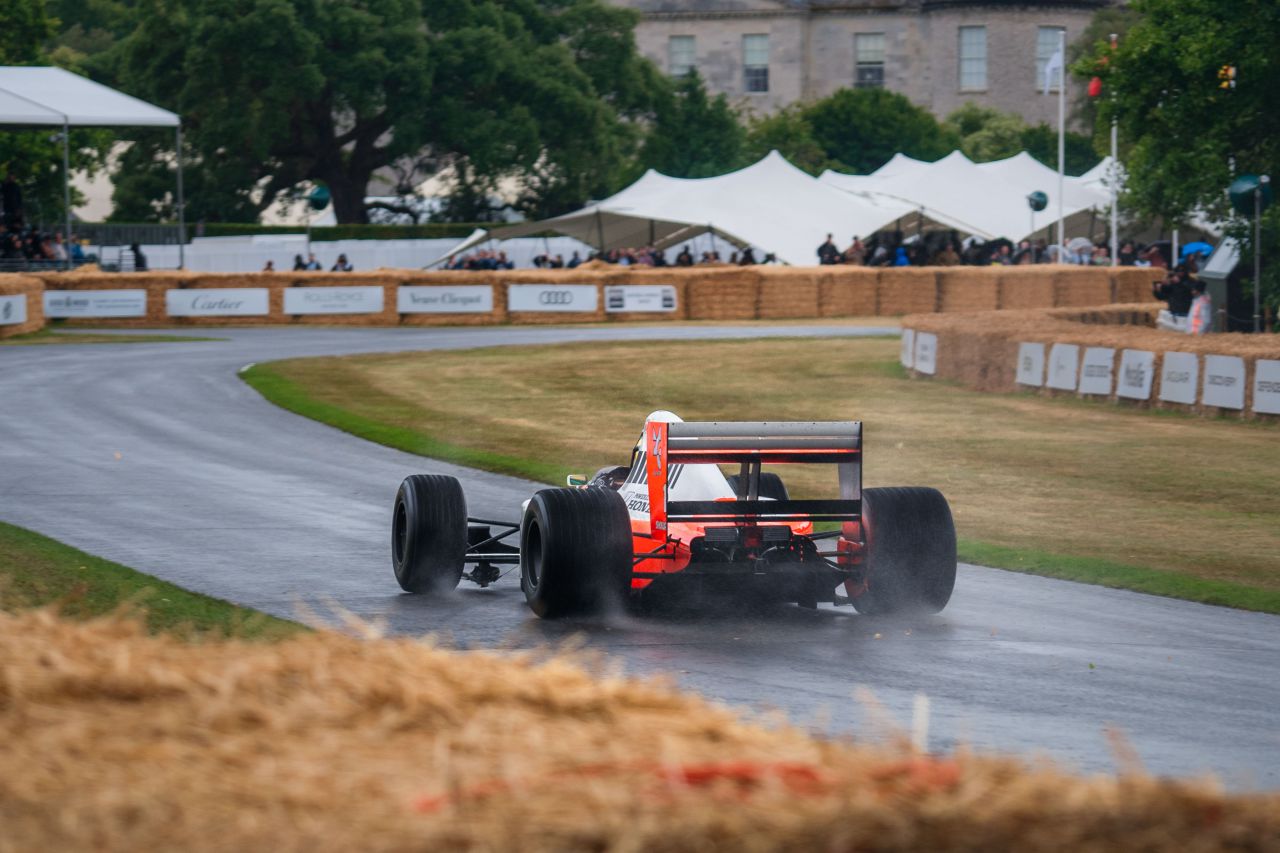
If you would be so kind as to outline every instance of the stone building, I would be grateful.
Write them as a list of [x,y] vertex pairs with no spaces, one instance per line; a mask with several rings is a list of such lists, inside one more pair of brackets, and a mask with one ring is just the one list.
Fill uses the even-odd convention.
[[[735,104],[756,112],[769,112],[796,101],[822,98],[843,87],[883,87],[900,93],[942,118],[968,101],[1021,115],[1029,123],[1057,123],[1056,86],[1045,96],[1042,69],[1056,50],[1062,29],[1069,43],[1081,34],[1095,12],[1114,0],[1062,0],[1013,2],[961,0],[609,0],[642,13],[636,37],[641,51],[674,76],[695,67],[713,93],[725,93]],[[1068,100],[1076,95],[1077,82],[1068,80]]]

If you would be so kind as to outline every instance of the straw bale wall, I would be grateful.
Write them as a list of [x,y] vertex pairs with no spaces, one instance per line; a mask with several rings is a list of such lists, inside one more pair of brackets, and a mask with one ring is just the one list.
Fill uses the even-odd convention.
[[[378,270],[353,273],[297,272],[216,274],[174,271],[108,273],[87,269],[69,273],[43,272],[31,275],[52,290],[146,290],[146,316],[117,318],[73,318],[57,321],[71,325],[121,327],[261,325],[389,326],[541,324],[596,322],[666,322],[678,320],[719,320],[723,321],[872,316],[1104,305],[1115,301],[1150,302],[1151,270],[1062,267],[962,267],[912,268],[728,266],[724,265],[684,268],[621,267],[592,262],[573,270],[453,271]],[[222,289],[226,288],[265,288],[268,292],[268,313],[262,315],[170,317],[166,309],[166,293],[174,289]],[[467,313],[398,313],[397,294],[400,286],[488,285],[493,288],[493,310]],[[354,287],[382,287],[382,309],[374,313],[285,314],[286,290],[297,287]],[[596,287],[596,308],[582,311],[509,311],[509,288],[519,284],[586,285]],[[659,284],[675,288],[677,297],[674,311],[609,312],[606,307],[606,286]]]
[[1165,270],[1159,268],[1139,267],[1118,267],[1111,272],[1115,284],[1113,302],[1120,304],[1151,302],[1156,301],[1152,293],[1151,283],[1162,278]]
[[0,338],[6,338],[38,331],[44,327],[45,321],[43,306],[43,282],[38,278],[19,275],[0,275],[0,296],[25,296],[26,320],[22,323],[0,324]]
[[[1280,335],[1223,334],[1196,336],[1154,328],[1160,303],[1139,303],[1082,309],[1010,310],[964,314],[921,314],[903,318],[904,328],[937,335],[936,378],[953,380],[975,390],[994,392],[1034,390],[1015,381],[1020,343],[1043,343],[1047,355],[1055,343],[1075,344],[1082,348],[1094,347],[1114,349],[1113,370],[1117,374],[1124,349],[1154,353],[1154,377],[1149,400],[1137,401],[1118,395],[1118,383],[1113,381],[1108,399],[1124,404],[1253,419],[1272,419],[1273,415],[1255,412],[1253,396],[1257,360],[1280,360]],[[1160,399],[1160,377],[1166,353],[1188,353],[1196,356],[1201,384],[1207,355],[1236,356],[1244,363],[1244,406],[1240,410],[1203,404],[1201,389],[1196,387],[1196,404],[1183,404]],[[1041,387],[1037,392],[1049,396],[1078,393]]]
[[1074,776],[1041,759],[1032,764],[962,749],[950,754],[918,751],[892,732],[883,745],[824,739],[783,721],[757,721],[660,682],[591,673],[569,658],[512,651],[460,653],[414,639],[364,639],[323,631],[275,643],[209,642],[190,644],[144,634],[140,626],[111,619],[78,624],[40,611],[0,616],[0,845],[11,850],[182,851],[278,850],[518,850],[523,851],[694,850],[1059,851],[1265,851],[1280,837],[1280,795],[1226,793],[1214,781],[1157,779],[1132,766],[1121,776]]

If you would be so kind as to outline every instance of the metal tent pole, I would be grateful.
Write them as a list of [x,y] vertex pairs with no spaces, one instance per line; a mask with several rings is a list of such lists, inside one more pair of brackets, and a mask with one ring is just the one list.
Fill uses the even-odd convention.
[[1065,166],[1065,94],[1066,84],[1065,61],[1066,31],[1064,27],[1060,32],[1059,45],[1059,53],[1062,58],[1062,67],[1059,74],[1058,121],[1059,126],[1058,149],[1058,186],[1057,190],[1058,208],[1058,220],[1057,231],[1059,250],[1057,262],[1063,264],[1065,256],[1064,205],[1063,199]]
[[[1111,163],[1109,171],[1110,196],[1111,254],[1111,267],[1119,265],[1118,256],[1119,239],[1118,234],[1118,189],[1117,185],[1118,165],[1118,121],[1113,111],[1110,133]],[[1112,52],[1116,50],[1118,42],[1118,35],[1113,33],[1110,37]],[[1111,98],[1114,106],[1115,94],[1114,88],[1111,93]]]
[[179,261],[179,269],[185,269],[185,208],[182,145],[182,131],[180,123],[175,129],[175,152],[177,168],[177,197]]
[[1254,332],[1258,334],[1261,330],[1260,300],[1261,282],[1260,272],[1261,242],[1261,204],[1263,185],[1260,181],[1254,190],[1255,209],[1254,214],[1254,261],[1253,294],[1254,310],[1253,314],[1254,324]]
[[62,138],[63,148],[64,188],[64,209],[65,229],[63,241],[63,249],[65,256],[65,267],[69,270],[72,264],[70,247],[71,233],[70,178],[69,169],[69,120],[64,115],[64,122]]

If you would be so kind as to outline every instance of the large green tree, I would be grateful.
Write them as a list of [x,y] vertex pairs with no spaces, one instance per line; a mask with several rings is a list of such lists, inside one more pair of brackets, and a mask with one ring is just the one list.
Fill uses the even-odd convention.
[[683,178],[700,178],[719,175],[743,165],[744,130],[724,95],[710,97],[696,72],[692,72],[677,81],[671,97],[661,99],[657,107],[655,118],[641,148],[638,164],[640,168],[652,168],[666,175]]
[[[629,122],[652,110],[656,71],[637,54],[633,37],[634,13],[587,0],[141,0],[136,27],[121,48],[120,78],[133,90],[183,115],[192,167],[191,217],[252,220],[279,198],[310,181],[328,185],[339,222],[366,222],[365,189],[376,170],[391,169],[406,186],[448,165],[456,169],[461,197],[480,198],[502,177],[517,177],[524,191],[518,205],[535,214],[558,212],[613,184],[638,135]],[[122,215],[165,214],[155,173],[171,167],[159,139],[131,150],[116,198]]]
[[832,95],[807,107],[802,114],[813,132],[813,138],[831,160],[859,173],[872,172],[899,152],[918,159],[936,160],[958,147],[959,139],[955,134],[943,128],[929,112],[913,104],[903,95],[883,89],[841,89]]

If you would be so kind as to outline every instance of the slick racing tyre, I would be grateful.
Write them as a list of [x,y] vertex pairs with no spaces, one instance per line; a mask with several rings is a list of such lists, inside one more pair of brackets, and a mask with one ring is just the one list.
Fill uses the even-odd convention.
[[[785,485],[779,475],[775,473],[761,472],[759,476],[759,497],[777,500],[789,500],[789,495]],[[734,474],[726,477],[731,487],[737,495],[739,486],[739,475]]]
[[866,565],[867,590],[851,602],[861,614],[886,614],[907,610],[937,613],[947,605],[953,591],[957,567],[956,534],[949,506],[943,495],[935,489],[919,487],[867,488],[862,493],[863,522],[867,540]]
[[621,495],[609,489],[592,487],[584,489],[564,488],[540,490],[530,501],[522,524],[520,556],[521,584],[529,606],[541,618],[555,618],[599,612],[622,603],[630,588],[633,550],[629,515]]
[[395,575],[403,590],[418,593],[440,593],[455,589],[461,577],[468,540],[467,510],[462,487],[456,478],[443,475],[412,475],[403,481],[395,497],[392,528],[392,556]]

